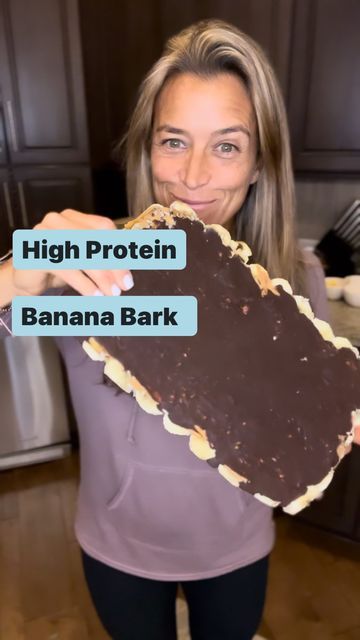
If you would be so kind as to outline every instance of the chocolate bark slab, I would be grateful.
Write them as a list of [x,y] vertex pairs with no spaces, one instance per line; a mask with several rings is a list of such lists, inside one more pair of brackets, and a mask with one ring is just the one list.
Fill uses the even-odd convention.
[[98,337],[83,341],[83,347],[93,359],[104,361],[106,376],[125,391],[133,394],[143,410],[163,416],[164,426],[173,433],[187,435],[192,452],[219,471],[226,480],[272,506],[280,504],[288,513],[296,513],[322,494],[353,438],[355,426],[360,424],[360,362],[357,352],[346,339],[334,337],[328,324],[314,318],[307,300],[293,295],[289,284],[282,280],[272,280],[261,266],[246,263],[251,251],[245,244],[232,241],[227,231],[219,225],[204,225],[192,210],[181,203],[173,203],[169,210],[155,204],[125,228],[182,229],[187,233],[187,267],[179,271],[135,271],[135,287],[124,295],[193,295],[198,299],[198,334],[191,337]]

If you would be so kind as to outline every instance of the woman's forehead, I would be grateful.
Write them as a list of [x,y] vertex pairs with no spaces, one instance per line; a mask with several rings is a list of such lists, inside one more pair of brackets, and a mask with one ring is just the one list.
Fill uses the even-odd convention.
[[250,131],[255,128],[255,117],[253,107],[246,88],[241,79],[230,73],[222,73],[209,77],[202,77],[188,73],[183,73],[170,78],[165,84],[158,97],[155,108],[155,129],[167,125],[180,128],[202,125],[210,125],[215,129],[233,128],[241,125]]

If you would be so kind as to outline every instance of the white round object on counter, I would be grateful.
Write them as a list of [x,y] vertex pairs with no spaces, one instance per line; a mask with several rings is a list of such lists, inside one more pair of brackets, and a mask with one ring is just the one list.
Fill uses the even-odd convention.
[[356,307],[360,307],[360,275],[353,275],[345,278],[344,281],[344,286],[343,295],[346,302],[350,305]]
[[360,275],[352,275],[345,278],[344,279],[344,286],[354,286],[358,289],[360,290]]
[[346,302],[350,305],[354,307],[360,307],[360,287],[357,287],[349,285],[350,286],[345,287],[343,293],[344,298]]
[[344,279],[339,277],[326,277],[325,280],[327,295],[328,300],[338,300],[342,297],[343,293]]

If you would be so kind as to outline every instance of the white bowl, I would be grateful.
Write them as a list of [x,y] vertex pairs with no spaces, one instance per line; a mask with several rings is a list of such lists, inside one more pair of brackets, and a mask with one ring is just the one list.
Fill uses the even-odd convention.
[[326,277],[325,280],[327,295],[328,300],[337,300],[341,298],[343,294],[343,283],[344,279],[337,277]]
[[345,278],[344,279],[344,286],[353,286],[360,290],[360,275],[352,275]]
[[354,307],[360,307],[360,286],[354,284],[350,284],[345,287],[344,286],[343,294],[345,301],[350,305]]

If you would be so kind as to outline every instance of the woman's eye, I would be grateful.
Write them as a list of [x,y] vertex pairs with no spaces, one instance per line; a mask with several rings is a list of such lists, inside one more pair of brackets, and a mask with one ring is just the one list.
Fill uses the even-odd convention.
[[172,139],[166,139],[161,142],[161,145],[166,147],[170,149],[176,149],[174,150],[180,149],[184,147],[184,144],[182,140],[174,138],[170,138]]
[[222,143],[217,147],[220,152],[225,154],[229,154],[236,151],[239,151],[238,147],[235,145],[231,143]]

